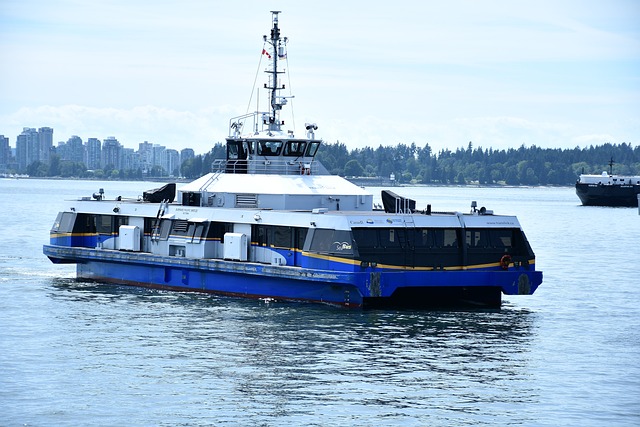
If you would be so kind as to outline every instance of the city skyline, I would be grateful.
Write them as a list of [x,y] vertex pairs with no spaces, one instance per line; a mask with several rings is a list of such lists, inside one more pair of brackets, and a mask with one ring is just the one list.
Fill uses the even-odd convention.
[[53,160],[53,154],[57,156],[58,161],[81,164],[88,170],[107,169],[139,170],[143,174],[148,174],[155,168],[161,168],[154,173],[165,175],[180,175],[180,166],[185,160],[196,157],[193,148],[185,147],[179,151],[146,141],[139,143],[137,151],[122,144],[113,136],[109,136],[101,140],[94,137],[88,137],[85,142],[80,136],[73,135],[66,141],[59,141],[54,146],[53,141],[54,128],[44,127],[37,128],[24,127],[22,132],[15,139],[15,148],[10,147],[10,138],[0,133],[0,173],[6,173],[12,170],[18,173],[23,173],[35,164],[39,164],[51,167]]
[[[522,145],[565,148],[620,142],[635,143],[640,132],[640,27],[640,3],[628,0],[607,2],[570,0],[534,2],[474,1],[431,2],[401,1],[392,6],[383,1],[341,2],[332,0],[312,5],[290,1],[278,2],[281,28],[289,43],[286,68],[291,71],[290,86],[295,117],[287,116],[286,129],[302,130],[306,121],[318,123],[318,136],[330,143],[340,141],[351,149],[402,143],[429,144],[436,151],[464,146],[471,140],[476,147],[500,149]],[[270,27],[270,7],[256,1],[247,1],[239,11],[235,3],[192,0],[177,3],[113,2],[88,6],[69,0],[8,0],[0,4],[0,59],[5,66],[0,71],[0,133],[19,134],[24,123],[48,123],[63,140],[76,135],[116,135],[128,144],[148,140],[176,149],[187,145],[202,153],[227,136],[229,118],[246,113],[253,81],[263,82],[262,73],[257,73],[262,47],[262,36]]]

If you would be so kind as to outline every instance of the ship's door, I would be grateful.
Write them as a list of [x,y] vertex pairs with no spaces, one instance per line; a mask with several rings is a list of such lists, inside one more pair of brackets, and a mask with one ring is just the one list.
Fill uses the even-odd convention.
[[404,220],[405,228],[404,233],[400,233],[401,242],[401,246],[404,250],[405,260],[404,264],[406,267],[413,268],[415,267],[415,241],[416,235],[415,223],[412,217],[405,217]]
[[270,243],[269,232],[270,231],[268,226],[258,225],[252,225],[252,243],[254,251],[255,257],[255,262],[266,263],[271,263],[271,260],[269,244]]
[[226,173],[236,173],[247,174],[247,164],[248,150],[243,141],[227,140],[227,156]]

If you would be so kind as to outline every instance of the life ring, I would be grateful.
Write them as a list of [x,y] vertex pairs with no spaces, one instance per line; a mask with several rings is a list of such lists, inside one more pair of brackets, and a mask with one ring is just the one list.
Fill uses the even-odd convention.
[[508,254],[504,255],[503,255],[500,260],[500,265],[503,270],[507,270],[512,259],[510,255]]

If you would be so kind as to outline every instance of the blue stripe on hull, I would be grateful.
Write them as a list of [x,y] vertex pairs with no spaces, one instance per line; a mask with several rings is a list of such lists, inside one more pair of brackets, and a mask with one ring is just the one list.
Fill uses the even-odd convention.
[[271,298],[288,300],[317,302],[347,306],[362,306],[362,296],[354,286],[337,283],[331,283],[315,281],[309,282],[265,275],[247,275],[207,270],[203,271],[166,266],[137,265],[94,261],[77,264],[77,274],[78,278],[155,288],[212,293],[255,298]]

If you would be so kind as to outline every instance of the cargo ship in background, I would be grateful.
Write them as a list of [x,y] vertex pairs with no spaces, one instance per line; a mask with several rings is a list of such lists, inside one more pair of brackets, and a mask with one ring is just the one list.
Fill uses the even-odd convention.
[[577,195],[580,199],[583,205],[588,206],[634,207],[638,207],[640,194],[640,176],[635,176],[613,175],[613,168],[614,162],[612,157],[609,163],[609,171],[603,171],[601,175],[589,174],[581,174],[575,185]]
[[265,36],[261,58],[267,58],[267,108],[230,119],[225,158],[215,161],[210,173],[177,189],[175,183],[144,193],[136,199],[107,199],[103,190],[69,203],[69,208],[58,214],[42,252],[54,263],[75,263],[78,279],[179,291],[206,292],[228,296],[323,303],[349,307],[500,307],[503,295],[532,295],[542,281],[542,272],[536,270],[535,256],[516,216],[498,215],[472,201],[469,212],[437,212],[428,205],[420,209],[415,202],[389,191],[382,191],[382,204],[374,206],[373,194],[341,177],[330,175],[315,157],[324,141],[316,137],[317,125],[309,122],[302,133],[286,128],[280,113],[290,97],[284,95],[281,64],[287,60],[287,38],[280,35],[279,12],[273,10],[270,36]]

